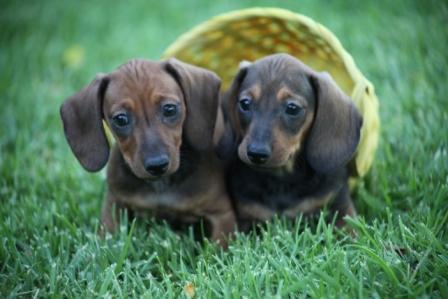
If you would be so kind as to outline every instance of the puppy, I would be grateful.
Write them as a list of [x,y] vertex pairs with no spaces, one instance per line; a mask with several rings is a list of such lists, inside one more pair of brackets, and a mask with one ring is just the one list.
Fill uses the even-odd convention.
[[[60,111],[66,138],[75,156],[86,170],[93,172],[98,171],[104,167],[108,161],[107,180],[107,193],[104,201],[102,215],[102,224],[107,231],[112,232],[117,226],[118,216],[113,212],[125,208],[140,214],[148,212],[153,216],[184,223],[194,222],[201,218],[205,219],[211,227],[210,238],[225,246],[228,234],[235,228],[235,216],[226,192],[221,164],[213,152],[212,138],[216,115],[221,80],[212,72],[186,64],[173,58],[159,63],[145,60],[131,60],[111,73],[98,75],[88,86],[66,100],[62,105]],[[109,146],[103,126],[103,120],[109,126],[116,141],[109,158]]]
[[341,90],[327,73],[318,73],[291,56],[286,54],[277,54],[263,58],[252,63],[243,62],[230,88],[223,98],[218,116],[214,139],[217,152],[221,158],[231,160],[227,176],[229,193],[235,204],[236,212],[240,226],[243,230],[255,222],[265,221],[278,214],[293,218],[300,214],[312,214],[328,204],[331,212],[337,212],[336,224],[342,227],[344,215],[355,215],[355,210],[350,197],[347,184],[349,172],[347,165],[353,156],[359,142],[362,117],[353,103]]

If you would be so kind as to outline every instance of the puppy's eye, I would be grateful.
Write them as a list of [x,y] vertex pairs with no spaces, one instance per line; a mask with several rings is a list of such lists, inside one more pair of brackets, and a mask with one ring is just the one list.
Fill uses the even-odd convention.
[[293,103],[288,103],[285,109],[285,113],[291,116],[295,116],[299,115],[302,110],[302,108],[297,105]]
[[112,117],[112,120],[113,124],[119,128],[123,128],[129,125],[130,124],[130,120],[128,115],[124,113],[120,113]]
[[239,102],[240,109],[244,112],[246,112],[250,110],[251,108],[252,100],[248,97],[243,97]]
[[174,104],[164,104],[162,108],[162,112],[164,117],[172,117],[176,115],[177,115],[178,111],[178,107]]

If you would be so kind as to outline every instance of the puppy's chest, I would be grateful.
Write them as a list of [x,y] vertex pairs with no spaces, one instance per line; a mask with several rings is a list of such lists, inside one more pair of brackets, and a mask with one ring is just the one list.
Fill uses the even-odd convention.
[[179,181],[169,177],[168,178],[160,179],[152,182],[148,182],[141,188],[137,194],[148,208],[157,209],[185,209],[192,208],[200,199],[203,192],[200,191],[194,182],[187,179]]
[[134,210],[151,210],[154,212],[181,213],[185,213],[193,215],[200,214],[203,207],[211,198],[211,193],[216,193],[214,189],[210,187],[206,188],[207,184],[202,184],[202,181],[207,181],[207,178],[201,179],[203,176],[193,171],[191,174],[184,176],[172,176],[152,181],[147,181],[142,183],[135,189],[121,196],[125,205]]
[[144,190],[145,189],[146,189],[152,194],[156,195],[161,196],[167,195],[168,197],[172,196],[171,193],[177,193],[175,192],[171,192],[176,190],[179,184],[178,184],[169,177],[150,182],[146,182]]
[[234,167],[230,176],[230,186],[231,192],[238,205],[251,206],[260,206],[275,212],[286,212],[297,207],[304,211],[310,210],[318,202],[324,202],[328,201],[329,196],[336,187],[338,183],[326,177],[317,175],[308,169],[297,168],[290,172],[280,172],[260,171],[252,169],[244,165],[240,164]]

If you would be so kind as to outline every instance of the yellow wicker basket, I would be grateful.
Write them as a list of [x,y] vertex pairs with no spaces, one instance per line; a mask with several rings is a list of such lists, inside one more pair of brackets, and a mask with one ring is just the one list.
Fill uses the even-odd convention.
[[253,61],[267,55],[282,52],[291,54],[316,70],[329,72],[341,87],[353,100],[363,115],[364,120],[361,135],[361,140],[354,158],[354,177],[364,176],[371,166],[378,143],[379,131],[378,99],[375,95],[373,86],[362,74],[356,66],[351,56],[346,51],[338,40],[327,28],[307,17],[287,10],[274,8],[251,8],[223,14],[215,17],[201,24],[179,37],[164,53],[163,57],[175,57],[183,61],[213,70],[223,79],[223,90],[228,88],[238,69],[239,62],[243,60]]

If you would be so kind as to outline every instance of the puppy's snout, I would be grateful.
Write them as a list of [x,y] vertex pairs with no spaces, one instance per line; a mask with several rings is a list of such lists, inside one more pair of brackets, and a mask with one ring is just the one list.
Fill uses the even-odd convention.
[[163,174],[167,171],[169,164],[169,159],[167,155],[162,155],[155,157],[147,158],[144,163],[144,166],[147,172],[154,176],[159,176]]
[[261,164],[263,164],[270,158],[271,154],[271,150],[269,146],[261,144],[250,144],[247,148],[247,155],[249,159],[252,163],[260,165]]

